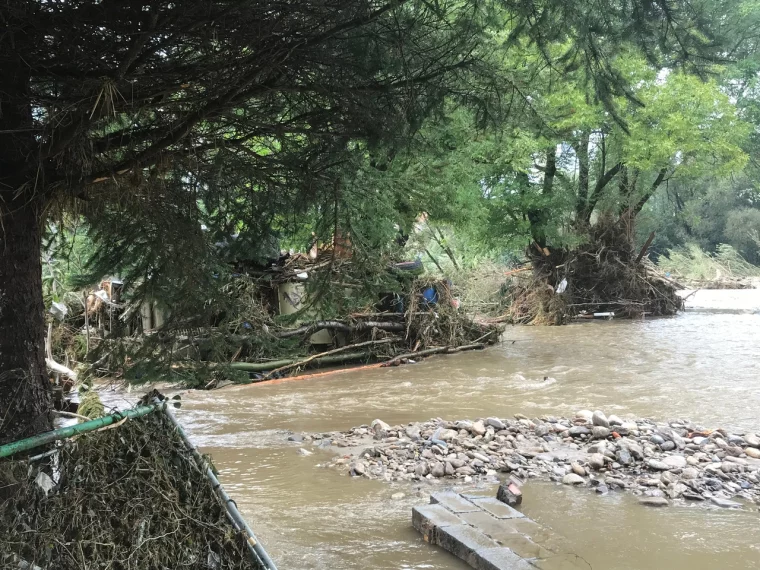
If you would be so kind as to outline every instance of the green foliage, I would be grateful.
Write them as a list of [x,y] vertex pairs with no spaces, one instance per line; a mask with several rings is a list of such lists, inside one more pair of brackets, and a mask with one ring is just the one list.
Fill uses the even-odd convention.
[[689,281],[702,282],[720,281],[722,279],[733,279],[760,276],[760,268],[749,263],[730,245],[722,244],[718,246],[716,253],[712,254],[704,251],[697,244],[686,244],[688,245],[670,251],[659,259],[658,264],[661,270],[672,273],[675,277]]
[[97,393],[98,392],[88,389],[81,393],[80,397],[80,401],[78,409],[78,414],[86,417],[90,419],[96,419],[105,415],[105,408]]

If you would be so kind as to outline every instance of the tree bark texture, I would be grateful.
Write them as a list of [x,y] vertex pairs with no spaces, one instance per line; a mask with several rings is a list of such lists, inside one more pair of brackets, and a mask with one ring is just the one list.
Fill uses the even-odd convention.
[[0,38],[0,75],[2,82],[0,89],[0,443],[5,443],[51,429],[51,391],[46,369],[44,349],[45,324],[40,256],[44,177],[38,169],[36,143],[29,91],[29,68],[18,54],[23,51],[24,34],[12,29]]
[[49,414],[51,407],[50,383],[47,375],[43,343],[45,326],[41,276],[39,210],[36,202],[29,204],[11,204],[12,210],[3,212],[0,230],[0,444],[12,441],[50,429],[52,425]]

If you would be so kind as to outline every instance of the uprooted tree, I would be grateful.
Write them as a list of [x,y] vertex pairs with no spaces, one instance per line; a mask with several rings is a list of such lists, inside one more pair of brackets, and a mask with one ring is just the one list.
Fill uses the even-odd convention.
[[[145,290],[164,273],[199,267],[208,251],[201,223],[222,234],[238,231],[254,243],[264,227],[311,204],[336,204],[339,182],[356,155],[391,156],[444,100],[474,107],[480,119],[495,118],[499,104],[521,95],[523,84],[502,79],[491,52],[500,47],[563,41],[570,46],[556,64],[583,70],[598,100],[609,110],[615,95],[625,95],[625,78],[611,72],[607,62],[618,38],[633,38],[648,52],[665,49],[686,54],[711,46],[697,13],[683,12],[669,0],[504,2],[395,0],[350,0],[342,3],[236,0],[138,1],[63,0],[58,2],[5,2],[0,10],[4,30],[0,40],[0,210],[3,251],[0,260],[0,443],[50,428],[50,398],[43,351],[44,317],[41,282],[40,237],[44,221],[72,211],[89,219],[113,263],[140,256],[143,262],[130,267],[140,272]],[[499,42],[485,32],[490,24],[509,31]],[[189,289],[210,276],[197,271],[183,282]]]

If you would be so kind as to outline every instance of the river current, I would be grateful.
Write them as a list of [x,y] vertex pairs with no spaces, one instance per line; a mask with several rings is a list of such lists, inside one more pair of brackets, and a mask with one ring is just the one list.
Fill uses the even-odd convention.
[[[369,423],[376,417],[393,424],[436,418],[463,419],[492,416],[509,417],[515,414],[569,416],[582,409],[601,409],[608,415],[648,417],[658,420],[689,419],[709,427],[760,432],[760,290],[701,291],[687,299],[688,310],[677,317],[636,321],[594,321],[560,327],[508,327],[501,343],[484,351],[432,358],[413,365],[348,372],[300,381],[230,387],[212,392],[186,392],[178,416],[201,451],[211,454],[223,482],[281,570],[332,569],[463,569],[468,567],[448,554],[426,544],[411,527],[411,507],[426,503],[430,491],[452,483],[393,484],[347,477],[321,466],[330,459],[329,452],[312,448],[314,455],[299,456],[299,444],[286,442],[289,432],[327,432]],[[529,481],[524,488],[523,512],[567,538],[573,550],[595,570],[732,570],[760,568],[760,512],[727,511],[702,505],[647,509],[624,492],[598,496],[591,491]],[[394,501],[390,496],[401,491],[405,498]]]

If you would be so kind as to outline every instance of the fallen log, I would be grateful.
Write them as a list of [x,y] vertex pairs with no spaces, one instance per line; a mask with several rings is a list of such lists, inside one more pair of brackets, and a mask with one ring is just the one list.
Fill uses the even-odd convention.
[[342,321],[332,320],[327,321],[318,321],[295,329],[280,331],[273,334],[279,338],[290,338],[296,336],[304,336],[312,334],[317,331],[323,329],[327,329],[338,330],[344,332],[358,332],[376,329],[391,332],[399,332],[405,330],[405,324],[396,322],[370,321],[358,322],[354,324],[348,324]]
[[385,367],[390,366],[395,366],[401,363],[402,360],[410,358],[427,356],[437,354],[451,354],[463,351],[471,350],[484,349],[487,345],[481,342],[457,347],[446,346],[440,347],[434,347],[413,352],[411,352],[399,355],[382,363],[381,366]]
[[400,338],[387,338],[385,339],[372,340],[353,344],[313,355],[304,359],[293,362],[270,371],[264,376],[263,380],[266,380],[277,374],[288,370],[306,365],[313,361],[327,357],[331,355],[345,352],[354,349],[370,346],[374,346],[398,342],[402,342]]
[[[293,359],[289,360],[285,360],[265,362],[234,362],[227,365],[229,368],[249,372],[264,372],[272,370],[276,368],[298,363],[300,360]],[[336,364],[373,357],[371,351],[361,351],[347,354],[338,354],[325,356],[313,359],[310,363],[327,364]],[[220,364],[219,366],[225,366]]]

